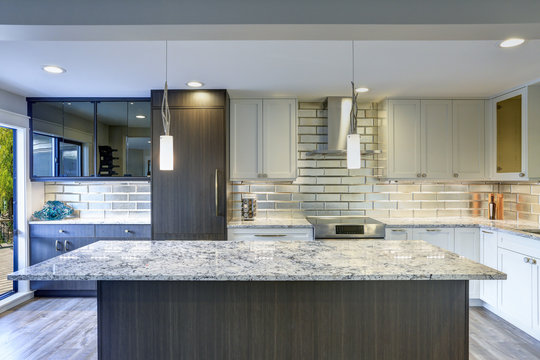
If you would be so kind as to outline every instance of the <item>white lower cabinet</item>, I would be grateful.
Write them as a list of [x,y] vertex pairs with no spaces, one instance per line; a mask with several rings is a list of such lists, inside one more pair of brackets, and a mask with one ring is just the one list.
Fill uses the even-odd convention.
[[413,233],[412,228],[386,228],[385,231],[385,240],[412,240]]
[[[496,231],[482,229],[480,232],[480,260],[479,262],[491,268],[498,269],[498,256],[497,233]],[[498,304],[498,285],[500,281],[490,280],[485,280],[480,282],[480,299],[493,308],[497,308]]]
[[[454,247],[454,252],[470,260],[478,262],[480,261],[480,230],[477,228],[456,228],[455,230]],[[469,280],[469,297],[477,300],[480,296],[480,280]]]
[[313,240],[313,228],[282,228],[260,227],[255,228],[228,228],[228,240],[250,240],[257,241],[280,240]]
[[454,228],[413,228],[413,240],[423,240],[431,244],[453,252],[455,248],[454,241]]

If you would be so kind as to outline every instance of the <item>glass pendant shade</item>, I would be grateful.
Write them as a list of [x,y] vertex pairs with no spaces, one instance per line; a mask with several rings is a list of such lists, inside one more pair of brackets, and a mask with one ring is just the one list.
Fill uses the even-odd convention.
[[173,170],[173,152],[174,154],[173,147],[173,136],[169,135],[160,135],[160,170],[171,171]]
[[347,169],[361,169],[361,155],[360,138],[360,134],[348,134],[347,137]]

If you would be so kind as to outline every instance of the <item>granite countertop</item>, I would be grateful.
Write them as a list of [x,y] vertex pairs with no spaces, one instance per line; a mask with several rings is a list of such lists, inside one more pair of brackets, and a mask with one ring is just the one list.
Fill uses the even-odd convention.
[[479,217],[449,217],[427,218],[379,218],[376,220],[383,222],[389,228],[416,228],[420,227],[424,228],[429,227],[478,227],[498,231],[502,231],[511,233],[526,237],[531,239],[540,240],[540,234],[527,233],[522,230],[527,229],[540,229],[540,224],[533,222],[509,220],[491,220]]
[[305,218],[281,219],[260,219],[256,218],[256,219],[252,221],[248,221],[236,220],[229,222],[227,225],[228,228],[256,228],[260,227],[277,228],[312,228],[312,224],[308,222]]
[[45,220],[30,220],[28,224],[49,224],[54,225],[71,224],[75,225],[76,224],[132,224],[151,225],[151,219],[146,217],[138,218],[110,217],[108,218],[69,218],[61,220],[53,220],[49,221]]
[[288,241],[258,242],[248,241],[227,242],[201,241],[137,241],[123,242],[101,241],[56,257],[9,275],[9,280],[127,280],[172,281],[311,281],[373,280],[467,280],[506,279],[506,274],[421,241],[391,241],[387,240],[294,242]]

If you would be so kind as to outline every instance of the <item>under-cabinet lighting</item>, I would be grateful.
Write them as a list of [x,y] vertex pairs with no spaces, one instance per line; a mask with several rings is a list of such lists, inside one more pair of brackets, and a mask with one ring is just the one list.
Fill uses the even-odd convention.
[[58,66],[54,65],[46,65],[42,67],[43,70],[49,73],[54,74],[60,74],[66,72],[66,70]]
[[140,119],[144,119],[147,117],[144,115],[136,115],[136,118]]
[[169,135],[160,135],[160,150],[159,148],[160,155],[160,170],[171,171],[173,170],[173,136]]
[[364,93],[369,91],[369,88],[365,87],[359,87],[354,90],[358,93]]
[[520,38],[511,38],[506,40],[505,40],[500,43],[499,46],[503,48],[506,48],[518,46],[524,43],[525,41],[524,39]]

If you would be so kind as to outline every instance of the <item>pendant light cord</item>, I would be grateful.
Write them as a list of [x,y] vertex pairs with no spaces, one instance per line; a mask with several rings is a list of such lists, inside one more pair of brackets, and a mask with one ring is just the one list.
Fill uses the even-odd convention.
[[166,39],[165,44],[166,45],[165,52],[166,58],[165,60],[166,66],[165,70],[166,76],[163,96],[161,109],[161,113],[164,131],[167,136],[170,134],[170,111],[168,101],[168,86],[167,82],[168,78],[168,42]]
[[350,119],[350,134],[357,134],[357,108],[358,110],[357,101],[358,94],[355,90],[355,82],[354,84],[355,76],[355,46],[354,40],[350,43],[352,44],[351,48],[352,58],[352,79],[351,83],[352,89],[352,101]]

